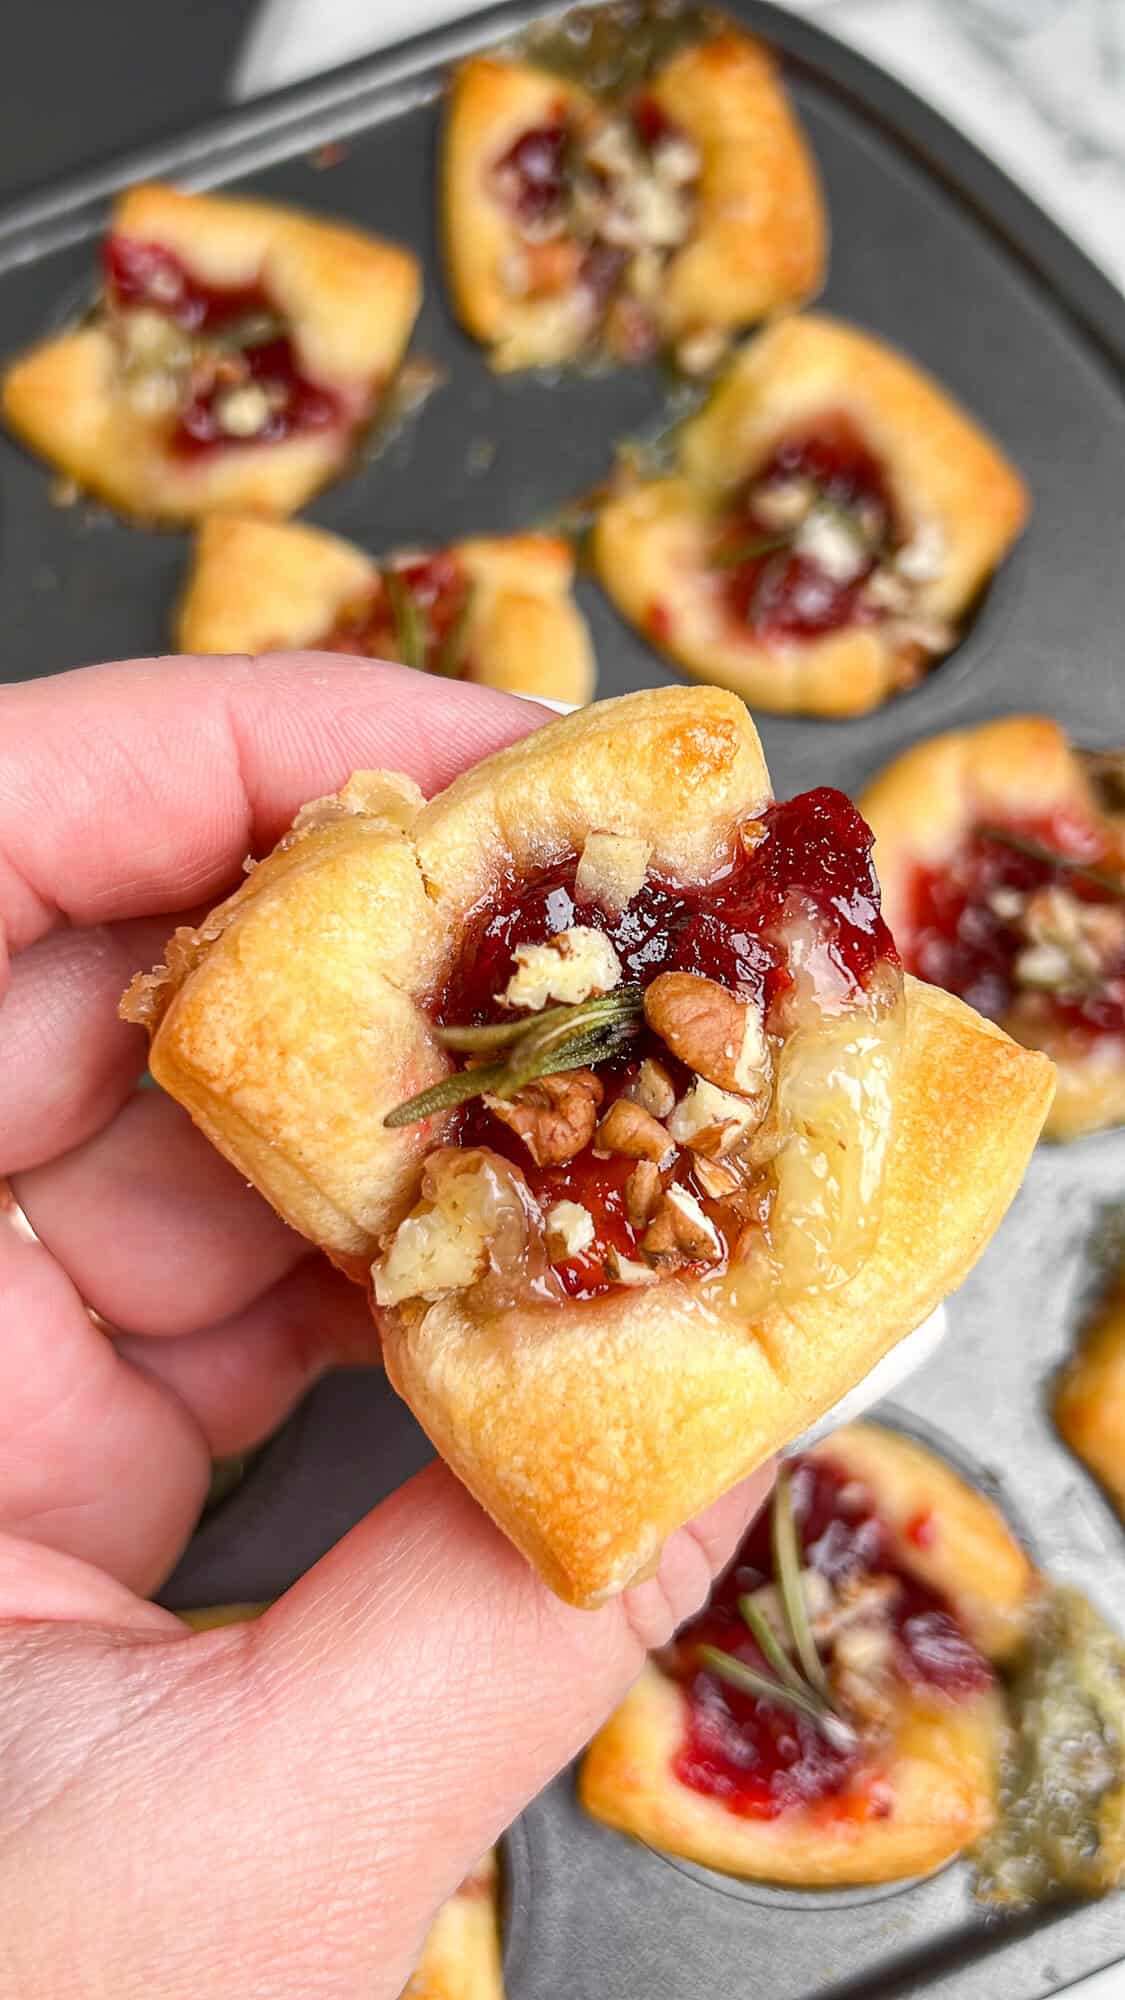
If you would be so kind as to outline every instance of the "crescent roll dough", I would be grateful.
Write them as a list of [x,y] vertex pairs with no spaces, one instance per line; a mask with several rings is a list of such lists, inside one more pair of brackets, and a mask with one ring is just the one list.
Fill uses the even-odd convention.
[[[247,302],[238,316],[276,315],[289,339],[295,366],[311,388],[334,398],[334,411],[271,441],[268,431],[246,443],[254,410],[245,402],[220,445],[190,452],[170,447],[175,382],[193,363],[187,350],[176,353],[162,335],[176,332],[176,301],[161,300],[160,284],[176,281],[159,272],[143,305],[132,296],[87,324],[41,342],[11,364],[2,380],[2,414],[23,441],[85,489],[141,520],[185,521],[230,508],[276,516],[294,512],[343,465],[406,348],[421,299],[420,267],[411,252],[349,227],[261,201],[184,193],[169,187],[145,184],[124,192],[114,207],[109,241],[167,254],[194,284]],[[268,371],[252,397],[272,389]]]
[[[1059,725],[1044,716],[1016,716],[931,738],[896,758],[865,790],[859,803],[876,836],[876,853],[887,918],[899,941],[907,966],[920,972],[914,906],[919,871],[941,874],[976,828],[1048,829],[1052,822],[1090,832],[1103,844],[1102,866],[1125,880],[1125,815],[1104,805],[1090,776],[1090,767]],[[1022,986],[999,1017],[1003,1028],[1024,1043],[1047,1052],[1057,1067],[1058,1087],[1045,1127],[1046,1136],[1064,1140],[1125,1121],[1125,1034],[1109,1029],[1095,1033],[1059,1019],[1049,1004],[1050,990]],[[1104,943],[1111,963],[1125,969],[1125,917],[1119,900],[1109,918],[1120,936]]]
[[[176,616],[175,643],[189,653],[257,653],[342,643],[333,636],[355,616],[361,620],[380,590],[380,565],[354,544],[306,524],[273,523],[240,516],[216,516],[203,523],[197,536],[192,566]],[[456,638],[461,677],[527,696],[543,696],[578,707],[591,697],[596,670],[586,624],[570,593],[575,558],[568,542],[534,534],[465,539],[441,553],[455,564],[468,592],[468,613]],[[397,657],[392,634],[380,638],[378,657]],[[396,559],[396,567],[427,559],[411,556]],[[369,650],[361,630],[353,650]]]
[[[431,1018],[469,920],[502,888],[582,853],[589,834],[604,827],[646,853],[650,870],[680,885],[709,883],[729,860],[735,830],[770,803],[758,737],[740,701],[719,691],[671,688],[614,700],[554,723],[468,772],[427,805],[405,778],[360,773],[338,798],[306,807],[290,836],[199,929],[176,932],[163,967],[133,983],[124,1011],[150,1028],[152,1073],[289,1221],[361,1281],[415,1201],[426,1154],[455,1135],[454,1113],[387,1128],[387,1112],[453,1071]],[[388,1372],[444,1456],[557,1591],[578,1604],[593,1604],[651,1568],[665,1536],[813,1421],[958,1284],[996,1227],[1017,1186],[1052,1094],[1052,1068],[948,996],[910,982],[894,1104],[885,1131],[881,1222],[855,1275],[830,1289],[791,1291],[749,1314],[684,1273],[587,1297],[476,1312],[454,1288],[380,1312]]]
[[[958,624],[1022,527],[1028,501],[1022,482],[996,446],[930,376],[866,331],[808,312],[782,320],[742,346],[699,415],[679,435],[676,469],[668,476],[626,482],[597,515],[592,551],[600,578],[623,615],[696,677],[733,688],[759,709],[841,717],[876,707],[955,643]],[[847,428],[851,450],[867,454],[884,511],[868,565],[860,510],[823,474],[815,491],[806,466],[787,476],[777,456],[795,442]],[[751,606],[768,596],[771,565],[785,566],[787,549],[801,551],[808,567],[800,588],[812,601],[806,625],[767,626],[725,595],[739,577],[731,538],[762,563]],[[854,596],[838,620],[825,620],[817,598],[828,577]]]
[[[452,86],[442,150],[442,208],[446,268],[456,312],[468,330],[491,348],[494,367],[509,371],[572,359],[596,336],[601,308],[596,288],[583,289],[583,249],[600,226],[591,216],[575,222],[582,196],[572,195],[566,228],[560,194],[558,218],[536,219],[526,235],[498,177],[523,137],[563,126],[596,149],[600,176],[641,171],[643,185],[607,227],[611,252],[622,251],[606,333],[620,359],[640,358],[654,342],[679,343],[684,366],[693,365],[692,341],[706,362],[732,332],[813,294],[823,278],[827,230],[815,168],[769,51],[750,37],[731,28],[680,51],[657,70],[640,96],[687,155],[691,193],[677,226],[678,175],[645,174],[634,140],[622,150],[619,133],[630,131],[627,105],[608,106],[588,90],[533,62],[490,55],[473,56],[458,69]],[[636,356],[625,319],[614,341],[612,314],[622,303],[644,330]],[[605,140],[605,126],[614,108],[619,114],[613,141]]]
[[[586,1752],[579,1783],[580,1799],[593,1816],[653,1846],[733,1875],[810,1886],[875,1883],[928,1873],[949,1861],[986,1831],[994,1817],[1003,1717],[1002,1699],[992,1686],[953,1700],[900,1687],[873,1752],[868,1777],[878,1783],[879,1812],[862,1810],[863,1791],[834,1811],[832,1797],[782,1809],[774,1818],[746,1816],[730,1809],[719,1797],[683,1782],[674,1765],[686,1732],[687,1695],[652,1662]],[[861,1425],[838,1431],[809,1455],[830,1461],[867,1487],[892,1534],[895,1561],[941,1595],[970,1641],[991,1661],[1004,1661],[1019,1642],[1036,1586],[1032,1567],[997,1510],[926,1447],[877,1426]],[[919,1549],[907,1530],[916,1519],[926,1522],[927,1548]]]

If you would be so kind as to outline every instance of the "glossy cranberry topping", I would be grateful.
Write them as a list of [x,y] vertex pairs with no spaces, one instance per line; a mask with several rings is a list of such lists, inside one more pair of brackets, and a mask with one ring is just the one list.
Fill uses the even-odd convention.
[[988,1017],[1001,1020],[1018,1000],[1034,990],[1038,1009],[1064,1026],[1097,1034],[1125,1034],[1125,941],[1103,953],[1099,967],[1083,979],[1080,961],[1072,978],[1062,976],[1056,988],[1027,982],[1020,973],[1035,938],[1035,898],[1046,890],[1060,890],[1084,912],[1102,910],[1109,916],[1122,910],[1121,895],[1064,865],[1067,860],[1105,869],[1119,878],[1097,826],[1062,815],[998,830],[1026,843],[1031,852],[975,829],[940,869],[918,868],[915,873],[904,953],[910,970],[960,996]]
[[[471,666],[458,640],[468,605],[470,585],[455,555],[443,551],[412,562],[396,565],[395,573],[402,591],[408,594],[417,616],[417,631],[422,650],[421,663],[427,671],[441,671],[462,678]],[[319,644],[321,649],[376,658],[401,659],[406,648],[386,586],[380,585],[367,605],[347,614]]]
[[[864,588],[894,532],[893,507],[883,468],[847,416],[827,415],[812,430],[785,438],[755,475],[743,505],[727,522],[716,552],[730,611],[741,626],[763,639],[810,639],[851,625],[876,622],[882,613],[865,599]],[[832,519],[863,523],[862,552],[850,574],[840,577],[815,556],[815,542],[803,549],[800,530],[779,530],[773,522],[765,495],[798,479],[815,489],[818,507]]]
[[669,117],[655,97],[647,92],[641,92],[633,99],[630,109],[630,115],[637,139],[649,151],[679,135],[679,128]]
[[[235,443],[275,443],[295,433],[326,428],[341,421],[340,403],[335,395],[310,381],[302,372],[292,342],[266,292],[260,286],[212,287],[195,278],[174,254],[159,245],[113,235],[103,244],[103,265],[107,298],[119,310],[143,309],[159,314],[184,331],[215,346],[193,369],[170,439],[173,449],[189,457]],[[267,397],[265,418],[251,433],[233,432],[223,418],[224,399],[234,390],[253,384]]]
[[567,122],[562,117],[523,132],[498,163],[495,170],[497,182],[521,224],[533,226],[553,218],[561,207],[566,184],[570,134]]
[[[689,1787],[720,1799],[732,1811],[749,1817],[772,1818],[789,1808],[829,1800],[863,1816],[880,1816],[888,1807],[862,1736],[856,1748],[835,1748],[813,1722],[779,1705],[739,1692],[696,1663],[699,1644],[716,1645],[761,1672],[770,1672],[739,1612],[737,1598],[774,1579],[768,1515],[755,1523],[705,1611],[681,1630],[667,1661],[686,1694],[686,1732],[673,1764],[678,1778]],[[988,1687],[992,1673],[940,1595],[914,1578],[896,1559],[894,1538],[869,1489],[828,1458],[797,1460],[792,1483],[793,1504],[804,1564],[820,1572],[833,1586],[874,1575],[894,1577],[899,1588],[888,1613],[893,1640],[893,1671],[904,1687],[936,1692],[954,1701]]]
[[[853,804],[839,791],[823,787],[767,809],[756,824],[762,835],[751,851],[741,845],[731,867],[706,886],[676,887],[651,875],[624,912],[611,918],[597,904],[578,904],[574,895],[576,861],[562,862],[532,882],[510,876],[469,923],[460,961],[438,1003],[439,1019],[464,1025],[508,1017],[497,1001],[512,975],[516,945],[539,942],[579,924],[604,931],[613,943],[628,981],[645,987],[659,972],[682,970],[713,978],[770,1009],[791,986],[781,922],[796,898],[818,926],[825,952],[843,978],[862,988],[883,959],[898,963],[893,941],[880,913],[878,886],[870,858],[872,835]],[[638,1257],[637,1237],[626,1215],[623,1192],[633,1161],[597,1158],[589,1147],[564,1168],[537,1168],[523,1145],[479,1103],[464,1116],[463,1144],[490,1146],[519,1164],[544,1211],[563,1198],[583,1203],[595,1220],[595,1241],[582,1256],[558,1270],[572,1296],[590,1296],[614,1282],[606,1260],[609,1249]],[[685,1182],[696,1195],[729,1249],[729,1216],[695,1184],[690,1153],[684,1151],[664,1179]],[[648,1046],[642,1037],[630,1062],[607,1066],[605,1107],[622,1088]],[[667,1065],[667,1051],[651,1047]]]

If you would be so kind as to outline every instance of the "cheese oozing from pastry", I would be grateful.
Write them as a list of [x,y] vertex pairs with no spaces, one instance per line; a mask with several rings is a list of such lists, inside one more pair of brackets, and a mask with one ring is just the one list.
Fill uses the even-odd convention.
[[[726,1298],[747,1311],[776,1291],[829,1288],[855,1272],[875,1238],[901,1031],[902,979],[895,948],[880,913],[867,828],[843,794],[822,787],[740,826],[728,864],[712,882],[688,885],[664,880],[625,837],[592,832],[582,852],[530,879],[503,880],[471,926],[435,1013],[467,1065],[458,1141],[484,1178],[492,1161],[525,1193],[517,1233],[526,1297],[581,1299],[675,1275],[722,1287]],[[373,1279],[379,1304],[439,1295],[443,1286],[479,1298],[484,1236],[435,1250],[435,1236],[453,1228],[448,1200],[432,1187],[388,1242]],[[498,1258],[488,1258],[490,1297],[496,1290]],[[489,1067],[474,1093],[471,1072],[481,1062]]]

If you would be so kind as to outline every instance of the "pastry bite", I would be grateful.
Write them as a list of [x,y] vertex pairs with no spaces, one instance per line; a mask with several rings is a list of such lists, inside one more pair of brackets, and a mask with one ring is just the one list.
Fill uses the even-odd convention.
[[176,932],[163,967],[133,983],[123,1011],[150,1028],[152,1073],[285,1217],[372,1290],[390,1378],[455,1471],[559,1594],[593,1604],[651,1570],[666,1536],[821,1415],[963,1278],[1013,1195],[1051,1096],[1051,1068],[948,996],[907,981],[881,914],[866,828],[847,798],[828,787],[774,803],[757,735],[742,703],[720,690],[669,688],[623,697],[553,723],[468,772],[426,805],[405,778],[359,773],[340,796],[305,808],[288,838],[199,929]]
[[1004,1710],[994,1667],[1013,1658],[1024,1636],[1036,1585],[1031,1565],[997,1509],[927,1447],[877,1425],[845,1428],[784,1468],[771,1507],[752,1527],[708,1604],[654,1660],[586,1752],[579,1780],[580,1800],[592,1815],[656,1847],[736,1876],[815,1886],[884,1882],[931,1872],[975,1842],[995,1820]]
[[[664,347],[689,374],[709,371],[735,331],[814,294],[823,279],[827,226],[814,165],[769,51],[733,25],[719,25],[657,62],[638,85],[635,59],[617,88],[593,89],[526,56],[476,55],[463,62],[453,79],[442,146],[441,193],[446,270],[455,310],[468,331],[489,347],[493,367],[506,371],[568,362],[598,347],[623,363],[645,360]],[[627,38],[645,34],[634,18],[623,30]]]
[[93,315],[61,334],[48,337],[7,366],[0,397],[6,423],[28,446],[83,488],[142,521],[190,521],[221,509],[287,516],[342,468],[401,359],[421,301],[421,269],[412,252],[348,226],[258,200],[186,193],[156,184],[133,187],[118,198],[101,254],[102,287]]
[[655,644],[696,677],[732,688],[758,709],[843,717],[868,711],[915,683],[955,645],[970,609],[1023,526],[1029,500],[1022,482],[998,448],[940,386],[905,357],[859,328],[811,312],[780,321],[743,346],[725,370],[702,410],[679,430],[675,470],[657,478],[622,474],[598,513],[591,546],[599,577],[621,612]]
[[1051,1138],[1068,1139],[1125,1121],[1125,760],[1120,752],[1084,752],[1071,744],[1062,728],[1048,717],[1016,716],[932,738],[904,753],[867,787],[859,803],[875,833],[885,909],[909,971],[960,996],[1025,1045],[1046,1051],[1056,1066],[1059,1086],[1044,1130]]
[[189,576],[174,621],[177,648],[190,653],[249,653],[302,648],[338,651],[389,660],[448,677],[470,680],[511,692],[582,705],[594,692],[595,662],[587,626],[571,594],[575,562],[569,542],[535,534],[471,538],[434,550],[401,551],[378,562],[354,544],[314,527],[230,515],[210,518],[199,529]]
[[419,1962],[403,1993],[402,2000],[504,2000],[498,1902],[498,1864],[495,1850],[490,1850],[481,1863],[441,1908],[428,1933]]
[[1062,1371],[1055,1389],[1053,1408],[1057,1427],[1072,1451],[1082,1459],[1106,1491],[1125,1520],[1125,1272],[1082,1334],[1078,1349]]

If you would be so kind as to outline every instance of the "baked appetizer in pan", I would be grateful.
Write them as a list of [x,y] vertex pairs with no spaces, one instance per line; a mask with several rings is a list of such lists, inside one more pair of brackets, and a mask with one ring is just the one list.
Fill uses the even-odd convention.
[[389,659],[437,674],[484,683],[507,691],[580,705],[594,692],[595,659],[585,622],[570,594],[575,562],[569,542],[533,534],[468,539],[437,550],[399,553],[379,563],[351,542],[306,525],[270,523],[247,517],[219,516],[202,524],[175,626],[176,646],[190,653],[252,653],[293,648],[331,650]]
[[769,52],[733,26],[683,47],[635,89],[599,94],[531,60],[483,54],[466,60],[454,77],[444,133],[441,175],[446,267],[455,310],[469,332],[489,346],[496,369],[511,370],[567,362],[599,345],[618,361],[640,361],[669,346],[685,371],[700,373],[715,365],[733,332],[816,293],[825,267],[826,225],[815,169]]
[[898,757],[865,791],[859,803],[874,831],[886,912],[909,971],[964,998],[1021,1042],[1049,1053],[1057,1068],[1058,1088],[1046,1126],[1047,1135],[1066,1140],[1125,1120],[1125,757],[1115,752],[1084,753],[1073,746],[1060,726],[1047,718],[1023,715],[932,738]]
[[1125,1520],[1125,1271],[1084,1333],[1077,1352],[1061,1373],[1055,1394],[1054,1411],[1057,1426],[1069,1446],[1097,1477]]
[[681,428],[675,472],[654,479],[623,476],[597,515],[592,550],[601,581],[625,617],[694,676],[730,687],[761,710],[834,716],[864,713],[911,685],[956,644],[964,618],[1023,525],[1028,501],[1021,481],[999,450],[941,388],[910,361],[866,332],[820,314],[785,319],[745,345],[726,369],[702,411]]
[[127,514],[154,521],[184,521],[224,508],[287,516],[341,469],[402,356],[421,300],[420,266],[412,253],[361,231],[257,200],[192,194],[146,184],[119,197],[102,251],[101,300],[89,320],[42,342],[9,365],[2,382],[3,416],[23,441],[78,484]]
[[557,1591],[592,1604],[649,1571],[666,1536],[826,1410],[963,1278],[1012,1198],[1051,1097],[1052,1069],[946,994],[907,982],[881,913],[866,828],[844,794],[825,788],[774,804],[757,736],[743,704],[722,691],[669,688],[610,701],[555,722],[468,772],[427,805],[403,777],[359,773],[340,796],[305,808],[289,837],[199,929],[176,932],[163,967],[133,983],[124,1013],[150,1027],[152,1073],[294,1225],[373,1290],[389,1374],[445,1458]]
[[1034,1585],[1032,1567],[997,1510],[929,1449],[895,1432],[860,1424],[843,1430],[784,1468],[770,1511],[753,1526],[708,1605],[645,1672],[587,1751],[579,1777],[581,1802],[598,1818],[657,1847],[734,1875],[815,1886],[879,1882],[926,1874],[982,1836],[994,1818],[1004,1711],[992,1664],[1007,1660],[1021,1644]]
[[404,1991],[403,2000],[504,2000],[498,1908],[498,1869],[496,1853],[492,1850],[440,1910],[427,1935],[420,1960]]

